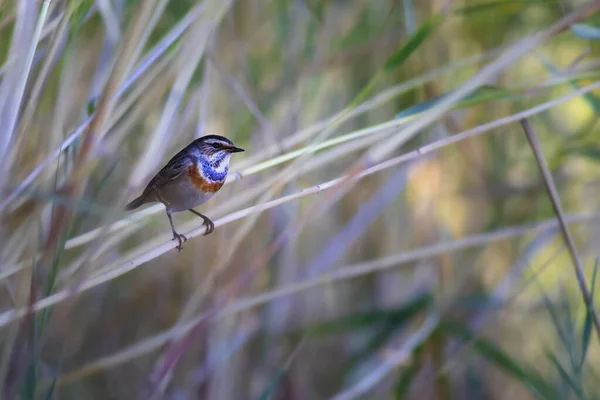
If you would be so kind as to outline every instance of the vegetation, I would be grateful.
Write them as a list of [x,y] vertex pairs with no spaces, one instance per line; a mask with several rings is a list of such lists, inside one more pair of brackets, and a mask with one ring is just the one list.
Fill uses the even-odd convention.
[[[599,398],[600,324],[597,307],[600,205],[599,75],[600,1],[550,0],[481,0],[465,1],[403,0],[253,0],[97,0],[0,0],[0,399],[40,399],[592,399]],[[162,205],[156,204],[129,213],[122,210],[167,160],[196,137],[219,133],[247,151],[234,157],[226,186],[198,210],[214,219],[216,231],[205,237],[201,218],[175,213],[175,222],[188,241],[178,253]]]

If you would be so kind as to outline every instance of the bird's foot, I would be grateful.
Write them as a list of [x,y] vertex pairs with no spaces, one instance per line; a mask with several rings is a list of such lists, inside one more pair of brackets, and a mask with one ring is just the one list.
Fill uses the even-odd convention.
[[201,218],[203,219],[203,222],[206,227],[205,233],[202,235],[206,236],[214,231],[214,224],[211,219],[204,215],[198,212],[193,209],[189,209],[189,211]]
[[203,235],[205,236],[213,232],[214,230],[214,223],[207,217],[205,218],[204,219],[204,224],[206,225],[206,229],[204,234]]
[[183,249],[183,242],[184,244],[187,240],[186,236],[182,234],[178,234],[177,232],[173,232],[174,237],[173,238],[172,240],[178,239],[179,245],[175,247],[180,251]]

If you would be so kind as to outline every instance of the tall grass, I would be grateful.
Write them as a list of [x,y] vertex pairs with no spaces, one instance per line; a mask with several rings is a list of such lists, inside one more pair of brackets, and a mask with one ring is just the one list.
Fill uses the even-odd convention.
[[[600,111],[597,48],[600,1],[328,1],[106,0],[34,1],[0,1],[0,285],[0,386],[3,399],[179,399],[532,398],[543,399],[598,399],[597,363],[600,358],[597,288],[600,154],[596,120]],[[222,134],[247,150],[234,160],[225,187],[200,210],[215,221],[216,231],[205,238],[201,219],[175,214],[176,225],[190,239],[178,253],[160,203],[126,214],[123,208],[171,156],[195,138],[210,133]]]

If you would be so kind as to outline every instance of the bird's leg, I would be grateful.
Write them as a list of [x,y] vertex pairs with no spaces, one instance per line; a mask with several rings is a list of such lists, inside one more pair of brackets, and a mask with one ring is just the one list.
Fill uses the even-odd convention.
[[175,229],[170,210],[169,209],[169,203],[165,201],[158,190],[155,190],[155,194],[160,202],[161,202],[165,205],[166,211],[172,230],[173,236],[173,240],[177,239],[179,243],[179,245],[175,247],[180,251],[181,251],[183,247],[183,242],[184,244],[187,240],[186,236],[182,234],[178,234]]
[[178,234],[175,229],[174,224],[172,220],[171,214],[167,209],[167,214],[172,230],[173,236],[174,236],[172,240],[178,239],[179,245],[175,247],[180,251],[181,251],[183,247],[183,243],[187,242],[187,238],[182,234]]
[[189,209],[189,211],[202,218],[206,226],[206,230],[204,234],[202,235],[207,235],[213,232],[214,230],[214,223],[206,216],[200,213],[193,209]]

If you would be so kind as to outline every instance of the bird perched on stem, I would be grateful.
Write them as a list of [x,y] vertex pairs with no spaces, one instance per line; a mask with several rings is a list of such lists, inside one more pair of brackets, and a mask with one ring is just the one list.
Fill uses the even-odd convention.
[[176,233],[171,214],[173,213],[187,210],[202,218],[206,227],[205,235],[212,233],[214,229],[214,223],[206,216],[194,210],[193,208],[209,200],[223,185],[227,176],[230,159],[233,153],[245,151],[235,146],[229,139],[218,135],[207,135],[195,140],[173,157],[150,181],[141,195],[126,205],[125,210],[133,210],[147,203],[157,202],[164,203],[173,234],[173,240],[177,239],[179,243],[177,248],[180,252],[187,238],[182,234]]

